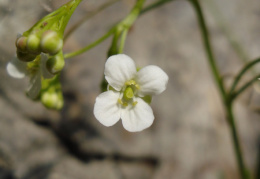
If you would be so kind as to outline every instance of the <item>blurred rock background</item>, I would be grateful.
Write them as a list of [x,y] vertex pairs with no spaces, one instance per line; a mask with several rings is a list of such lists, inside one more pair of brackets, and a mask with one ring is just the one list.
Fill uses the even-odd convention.
[[[141,16],[132,29],[127,39],[125,53],[132,57],[140,67],[150,64],[158,65],[166,71],[170,78],[167,90],[162,94],[154,98],[152,105],[156,118],[152,127],[139,133],[130,133],[124,130],[120,121],[115,126],[107,128],[101,125],[93,116],[93,107],[96,97],[100,92],[99,87],[103,74],[105,60],[111,39],[86,53],[66,61],[66,67],[62,73],[62,82],[65,99],[65,108],[60,112],[47,110],[41,104],[30,101],[24,94],[29,79],[18,80],[9,77],[5,69],[7,63],[15,53],[15,43],[17,33],[21,33],[29,28],[43,16],[67,2],[67,0],[0,0],[0,130],[0,179],[119,179],[123,178],[136,179],[234,179],[239,178],[230,134],[221,101],[206,60],[194,12],[189,3],[184,0],[174,1]],[[260,22],[260,1],[226,0],[201,0],[211,35],[212,41],[219,67],[226,78],[227,84],[242,66],[241,57],[233,48],[221,23],[224,23],[230,32],[228,36],[239,43],[244,51],[244,58],[253,59],[260,56]],[[244,154],[245,161],[251,173],[256,174],[259,151],[260,131],[259,106],[259,92],[253,88],[246,91],[235,103],[235,115]],[[134,4],[134,0],[121,0],[100,13],[85,23],[69,38],[64,48],[64,53],[76,50],[92,42],[102,35],[115,23],[124,17]],[[86,14],[91,12],[109,0],[85,0],[80,5],[71,19],[69,27]],[[147,0],[147,5],[155,0]]]

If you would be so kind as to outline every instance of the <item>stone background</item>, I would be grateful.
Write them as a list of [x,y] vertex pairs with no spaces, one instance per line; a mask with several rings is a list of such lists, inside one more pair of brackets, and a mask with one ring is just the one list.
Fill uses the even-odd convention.
[[[41,104],[30,101],[24,94],[29,79],[19,80],[9,77],[5,69],[7,63],[15,53],[14,43],[18,32],[22,32],[26,30],[50,11],[57,8],[67,1],[63,0],[0,0],[0,143],[0,179],[119,179],[123,178],[136,179],[162,179],[234,179],[239,178],[228,127],[218,92],[213,81],[205,56],[194,12],[189,3],[184,0],[180,0],[169,3],[140,17],[129,34],[126,45],[125,53],[132,57],[140,67],[150,64],[158,65],[166,71],[170,78],[167,90],[162,94],[154,98],[152,105],[156,118],[152,127],[139,133],[130,133],[124,130],[120,121],[110,129],[103,126],[93,117],[93,107],[96,97],[99,93],[99,86],[103,73],[106,54],[111,38],[97,47],[84,54],[67,61],[66,66],[62,74],[62,81],[65,98],[65,108],[60,112],[47,110]],[[229,30],[229,37],[233,40],[237,40],[244,50],[245,55],[249,60],[260,56],[260,7],[260,1],[251,0],[247,1],[241,0],[201,0],[209,27],[217,60],[222,73],[226,78],[227,84],[243,65],[238,54],[233,49],[220,23],[226,24]],[[243,94],[235,103],[235,112],[239,132],[246,163],[249,167],[251,173],[256,173],[257,157],[259,153],[260,124],[259,113],[260,96],[256,86]],[[123,0],[108,8],[85,23],[70,37],[64,47],[64,51],[68,52],[78,49],[95,40],[103,34],[115,23],[126,15],[133,5],[134,0]],[[84,0],[70,21],[69,27],[87,13],[91,12],[107,0]],[[147,4],[154,1],[147,0]],[[217,8],[220,12],[214,13]]]

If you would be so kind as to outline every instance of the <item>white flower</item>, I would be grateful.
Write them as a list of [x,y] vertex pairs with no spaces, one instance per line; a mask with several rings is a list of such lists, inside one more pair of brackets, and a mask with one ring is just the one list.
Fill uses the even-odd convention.
[[168,81],[168,77],[166,73],[160,68],[156,66],[151,65],[145,67],[138,71],[137,72],[136,67],[134,61],[128,56],[123,54],[120,54],[109,57],[105,65],[105,77],[109,84],[113,89],[108,91],[101,94],[96,98],[96,102],[94,108],[94,114],[98,121],[104,125],[108,127],[113,125],[121,119],[122,119],[122,123],[125,129],[131,132],[141,131],[146,128],[152,125],[154,118],[153,112],[149,104],[143,100],[145,97],[155,95],[162,93],[165,89]]
[[9,75],[13,77],[18,79],[23,78],[26,76],[30,76],[30,82],[27,91],[28,96],[32,99],[33,99],[37,98],[41,90],[41,85],[42,77],[46,79],[54,77],[53,76],[53,75],[49,73],[46,67],[46,63],[48,59],[47,55],[43,53],[41,53],[41,55],[37,57],[34,61],[30,62],[25,62],[21,61],[16,57],[13,58],[7,65],[7,71]]

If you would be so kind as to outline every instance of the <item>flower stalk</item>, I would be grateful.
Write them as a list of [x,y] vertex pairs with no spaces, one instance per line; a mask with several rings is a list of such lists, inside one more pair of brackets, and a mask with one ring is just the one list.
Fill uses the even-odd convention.
[[104,35],[96,41],[85,47],[84,47],[81,49],[74,52],[69,53],[64,56],[65,58],[69,58],[74,57],[83,53],[86,52],[92,48],[96,46],[105,40],[109,37],[116,32],[118,33],[122,33],[124,31],[129,29],[133,24],[135,22],[141,11],[145,0],[137,0],[136,4],[135,5],[132,9],[130,13],[120,22],[114,26]]
[[235,79],[232,85],[229,94],[230,92],[230,95],[233,93],[239,82],[243,75],[252,67],[256,64],[260,62],[260,58],[258,58],[250,62],[246,65],[244,67],[238,74]]
[[223,103],[225,104],[225,109],[227,116],[227,121],[229,124],[230,129],[232,138],[233,140],[233,144],[236,156],[236,158],[238,166],[241,179],[247,179],[248,177],[247,173],[246,172],[246,167],[244,163],[241,147],[236,127],[232,109],[232,102],[231,98],[227,93],[224,87],[224,86],[218,67],[217,69],[216,61],[214,57],[213,52],[210,41],[209,35],[204,17],[201,7],[198,1],[199,0],[189,0],[190,1],[196,13],[203,40],[203,42],[208,59],[210,67],[217,85],[221,95]]
[[95,10],[91,12],[86,14],[83,18],[78,21],[73,25],[72,25],[67,32],[64,37],[64,41],[66,41],[71,34],[80,27],[83,23],[96,15],[100,12],[104,10],[108,7],[116,3],[117,2],[121,0],[112,0],[107,2],[106,2],[99,7]]
[[235,91],[230,94],[231,98],[231,100],[233,100],[243,92],[249,87],[256,81],[260,78],[260,74],[259,74],[255,76],[250,80],[246,83],[240,88],[236,91]]
[[119,54],[123,53],[123,51],[126,39],[128,33],[128,29],[125,29],[122,33],[121,37],[120,44],[118,52]]
[[232,136],[234,148],[235,150],[235,154],[237,161],[237,163],[239,168],[240,176],[241,179],[247,179],[249,178],[248,175],[244,161],[241,148],[240,142],[238,136],[238,134],[236,126],[235,120],[232,109],[232,102],[230,102],[230,103],[226,105],[227,117],[229,124]]

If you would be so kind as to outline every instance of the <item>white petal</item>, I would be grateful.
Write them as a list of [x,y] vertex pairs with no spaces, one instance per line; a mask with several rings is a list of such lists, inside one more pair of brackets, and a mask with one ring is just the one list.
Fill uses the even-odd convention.
[[36,99],[38,96],[41,90],[41,75],[39,71],[38,73],[33,76],[30,80],[30,82],[29,86],[27,90],[27,95],[32,99]]
[[115,55],[108,58],[106,63],[105,66],[105,77],[108,82],[112,87],[118,91],[120,91],[123,86],[125,82],[132,79],[136,73],[136,67],[134,62],[129,56],[122,54],[117,54],[119,55]]
[[94,114],[98,121],[104,125],[108,127],[114,125],[120,118],[120,107],[117,101],[119,97],[120,93],[112,91],[106,91],[108,92],[101,93],[96,99],[96,101],[94,107]]
[[140,91],[139,89],[138,93],[140,96],[150,95],[154,95],[162,93],[166,88],[166,86],[168,82],[168,75],[160,68],[157,66],[151,65],[143,68],[139,71],[137,72],[136,81],[140,86]]
[[122,122],[125,129],[131,132],[136,132],[141,131],[151,126],[154,120],[154,116],[151,107],[140,98],[136,98],[137,103],[134,107],[129,105],[131,107],[122,110],[121,115]]
[[43,78],[48,79],[53,77],[54,75],[49,72],[46,66],[47,61],[48,59],[48,55],[44,53],[41,53],[41,68],[40,66],[41,70],[41,71]]
[[9,75],[15,78],[21,78],[25,77],[26,74],[27,64],[28,63],[20,61],[17,57],[14,57],[7,65],[7,71]]

